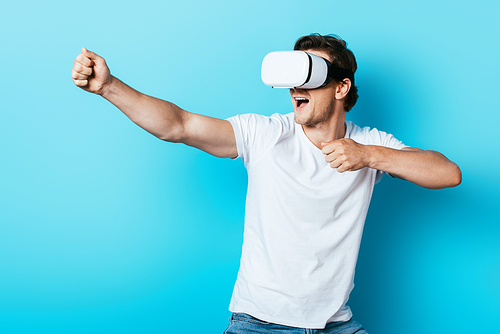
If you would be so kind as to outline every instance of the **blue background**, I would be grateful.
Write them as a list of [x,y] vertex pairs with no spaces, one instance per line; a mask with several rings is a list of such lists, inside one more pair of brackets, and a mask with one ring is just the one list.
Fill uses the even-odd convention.
[[288,92],[266,88],[259,79],[262,57],[270,51],[291,49],[297,37],[311,33],[336,33],[346,39],[358,60],[357,82],[361,97],[347,119],[390,132],[408,145],[441,151],[462,168],[464,182],[457,188],[433,191],[387,177],[376,187],[366,226],[357,269],[356,287],[349,301],[357,319],[373,334],[495,332],[500,312],[499,177],[498,110],[500,30],[498,22],[500,4],[496,1],[261,1],[85,1],[1,1],[0,13],[0,333],[222,333],[227,325],[229,301],[239,265],[247,174],[241,162],[219,159],[183,145],[162,142],[133,124],[107,101],[76,88],[69,77],[74,59],[83,45],[106,58],[113,74],[142,92],[175,102],[187,110],[221,118],[252,112],[266,114],[291,112]]

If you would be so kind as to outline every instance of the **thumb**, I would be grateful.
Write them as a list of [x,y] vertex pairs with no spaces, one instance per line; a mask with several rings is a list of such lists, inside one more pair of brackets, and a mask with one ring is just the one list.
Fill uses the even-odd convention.
[[321,146],[324,147],[329,143],[326,142],[321,142]]
[[105,64],[104,59],[95,53],[86,49],[85,47],[82,47],[82,54],[92,60],[97,65],[103,65]]

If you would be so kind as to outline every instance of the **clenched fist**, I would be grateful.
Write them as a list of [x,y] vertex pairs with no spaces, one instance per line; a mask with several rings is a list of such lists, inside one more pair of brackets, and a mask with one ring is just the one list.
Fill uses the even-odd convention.
[[370,151],[368,146],[360,144],[351,139],[341,138],[343,139],[334,140],[327,143],[322,143],[322,151],[325,156],[325,160],[329,163],[332,168],[336,168],[339,173],[342,173],[346,171],[355,171],[367,167],[370,161]]
[[93,52],[89,51],[83,47],[81,53],[76,58],[71,73],[73,81],[75,85],[89,92],[101,95],[107,90],[112,80],[112,77],[109,69],[104,59]]

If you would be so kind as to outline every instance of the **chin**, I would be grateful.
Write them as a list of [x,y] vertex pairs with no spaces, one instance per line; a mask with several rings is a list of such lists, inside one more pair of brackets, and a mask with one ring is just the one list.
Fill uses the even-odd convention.
[[294,112],[294,117],[295,123],[302,125],[307,125],[304,123],[307,123],[307,118],[305,116],[307,115],[301,115],[296,112]]
[[294,113],[294,117],[295,123],[306,126],[312,126],[317,124],[318,123],[313,116],[308,113],[306,113],[303,111],[295,111]]

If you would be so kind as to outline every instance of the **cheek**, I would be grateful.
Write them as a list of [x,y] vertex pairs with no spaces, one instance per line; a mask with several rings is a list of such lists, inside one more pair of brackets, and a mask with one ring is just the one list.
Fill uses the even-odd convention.
[[326,97],[321,98],[323,99],[318,99],[316,102],[316,108],[324,113],[329,113],[333,108],[334,104],[334,100],[330,98]]

